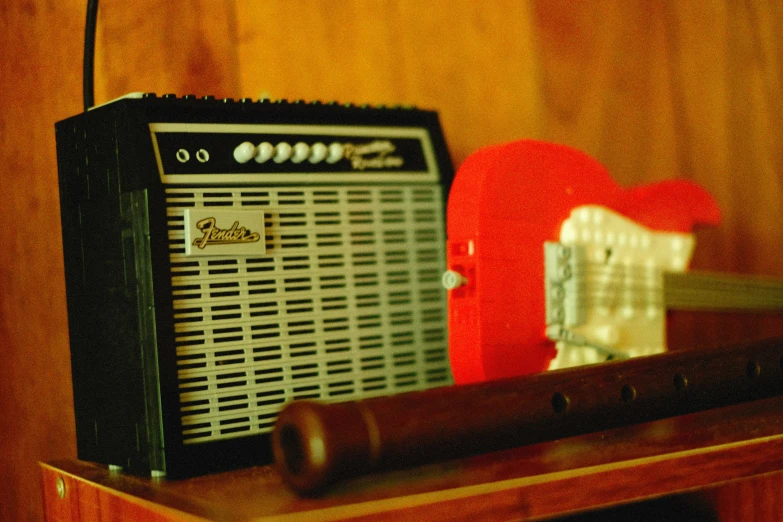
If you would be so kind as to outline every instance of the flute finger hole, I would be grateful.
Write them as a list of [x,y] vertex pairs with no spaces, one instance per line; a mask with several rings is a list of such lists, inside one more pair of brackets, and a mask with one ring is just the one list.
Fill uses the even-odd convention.
[[560,392],[555,392],[552,397],[551,402],[553,410],[556,414],[561,414],[567,411],[570,402],[567,396]]
[[746,373],[748,378],[752,380],[758,378],[760,374],[761,370],[760,366],[755,360],[750,360],[747,364],[746,369]]
[[629,385],[624,385],[621,391],[621,395],[623,402],[627,403],[631,402],[635,400],[637,395],[635,388]]
[[680,373],[675,374],[673,381],[676,391],[684,391],[688,385],[688,381],[686,377]]

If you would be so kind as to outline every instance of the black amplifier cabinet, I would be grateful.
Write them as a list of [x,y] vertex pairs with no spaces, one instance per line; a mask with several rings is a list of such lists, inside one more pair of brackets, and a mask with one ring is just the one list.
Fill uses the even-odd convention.
[[408,108],[370,108],[329,104],[222,100],[140,94],[126,97],[57,123],[56,129],[71,352],[79,458],[120,467],[133,473],[181,477],[270,462],[269,434],[282,403],[304,397],[335,401],[398,393],[449,384],[445,292],[438,281],[445,268],[444,201],[453,172],[436,113]]

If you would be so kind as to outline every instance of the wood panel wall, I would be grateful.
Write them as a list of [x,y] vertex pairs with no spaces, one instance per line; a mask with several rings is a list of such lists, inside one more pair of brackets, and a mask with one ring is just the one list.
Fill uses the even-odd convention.
[[[351,101],[361,103],[408,103],[439,110],[456,164],[481,145],[528,137],[567,143],[597,156],[624,186],[676,177],[698,181],[714,194],[725,215],[720,228],[699,232],[696,267],[783,276],[783,124],[783,8],[779,3],[725,0],[655,2],[614,0],[443,1],[185,0],[103,1],[100,15],[96,98],[100,103],[130,91],[228,96]],[[59,220],[53,123],[81,110],[81,52],[84,9],[82,0],[4,0],[0,5],[0,359],[0,520],[39,520],[41,515],[36,461],[75,455],[75,447]],[[780,320],[676,318],[679,342],[707,342],[782,330]]]

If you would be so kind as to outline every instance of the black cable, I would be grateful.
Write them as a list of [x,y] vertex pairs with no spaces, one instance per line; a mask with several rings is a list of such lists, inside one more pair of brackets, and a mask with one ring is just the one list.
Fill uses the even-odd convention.
[[84,47],[83,70],[83,94],[84,110],[86,111],[94,105],[94,64],[95,44],[98,4],[98,0],[88,0],[86,17]]

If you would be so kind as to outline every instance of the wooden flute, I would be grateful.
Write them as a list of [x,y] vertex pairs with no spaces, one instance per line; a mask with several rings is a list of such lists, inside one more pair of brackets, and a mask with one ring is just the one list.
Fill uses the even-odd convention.
[[676,351],[646,357],[547,372],[521,377],[341,403],[324,404],[312,401],[293,401],[282,410],[271,438],[276,465],[286,482],[296,491],[305,495],[319,494],[338,481],[372,472],[409,467],[425,463],[462,457],[695,412],[768,397],[783,392],[783,339],[772,339],[722,348]]

